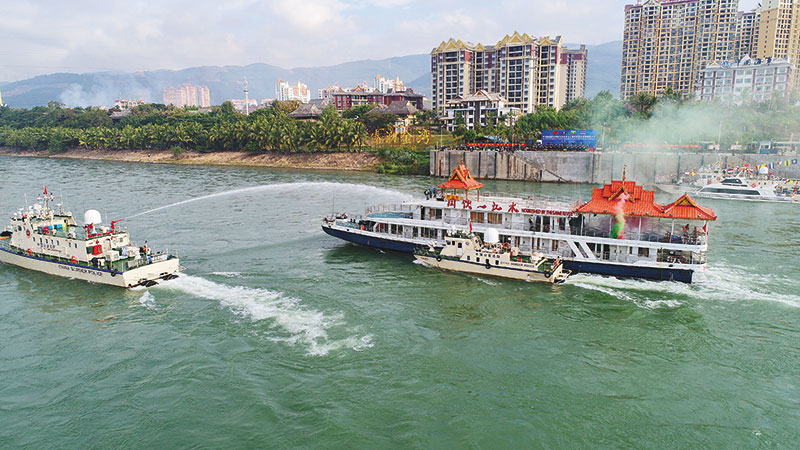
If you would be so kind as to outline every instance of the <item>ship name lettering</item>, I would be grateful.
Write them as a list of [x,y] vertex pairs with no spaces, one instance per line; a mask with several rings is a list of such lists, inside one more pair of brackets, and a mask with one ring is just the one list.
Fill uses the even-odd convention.
[[552,210],[536,209],[522,208],[521,212],[529,214],[549,215],[552,216],[571,216],[574,214],[570,211],[560,211]]

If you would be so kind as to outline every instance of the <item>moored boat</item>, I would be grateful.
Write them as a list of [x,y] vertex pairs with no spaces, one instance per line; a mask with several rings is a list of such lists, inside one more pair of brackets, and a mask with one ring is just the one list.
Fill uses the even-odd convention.
[[414,254],[415,258],[424,264],[444,270],[512,279],[531,282],[564,283],[571,272],[563,270],[563,264],[559,258],[547,258],[543,253],[535,252],[524,254],[516,247],[511,247],[508,243],[500,244],[497,231],[491,230],[486,233],[487,242],[482,241],[477,235],[460,232],[454,232],[446,235],[444,248],[436,249],[433,245],[417,249]]
[[613,276],[687,282],[702,280],[706,269],[708,245],[708,224],[716,220],[714,210],[698,205],[689,195],[683,195],[671,204],[663,205],[654,201],[654,192],[623,177],[593,191],[591,200],[583,203],[565,198],[482,194],[479,190],[483,185],[472,178],[467,168],[462,164],[456,167],[448,181],[439,185],[435,193],[430,189],[426,199],[408,201],[401,204],[370,206],[363,216],[332,216],[323,220],[322,230],[327,234],[356,244],[390,250],[413,253],[417,247],[433,242],[436,247],[444,247],[446,234],[453,229],[472,232],[481,237],[490,229],[498,229],[501,241],[521,249],[522,253],[539,252],[551,258],[562,258],[565,269],[578,273],[590,273]]
[[95,210],[88,210],[84,216],[84,226],[79,226],[70,211],[65,211],[59,203],[54,211],[50,206],[55,197],[44,188],[44,194],[37,197],[38,203],[14,213],[10,224],[0,236],[0,262],[53,275],[127,288],[139,286],[151,287],[161,281],[176,278],[180,267],[178,258],[165,252],[157,252],[145,245],[138,247],[132,244],[128,232],[117,227],[118,221],[112,221],[109,226],[103,225],[100,213]]

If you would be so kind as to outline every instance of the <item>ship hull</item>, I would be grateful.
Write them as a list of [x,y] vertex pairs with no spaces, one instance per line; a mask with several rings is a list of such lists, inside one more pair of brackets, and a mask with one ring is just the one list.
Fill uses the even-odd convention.
[[677,281],[687,283],[692,283],[694,271],[687,269],[664,268],[624,265],[608,263],[596,263],[566,259],[563,262],[565,269],[575,273],[589,273],[624,278],[630,278],[647,279],[659,281]]
[[178,258],[169,259],[122,272],[108,270],[84,265],[58,261],[54,261],[39,257],[16,253],[10,250],[0,248],[0,262],[52,275],[102,284],[126,288],[142,285],[147,285],[147,282],[155,281],[176,273],[180,270]]
[[328,234],[334,237],[359,245],[393,251],[408,253],[413,253],[419,245],[413,242],[409,242],[378,237],[365,234],[361,234],[354,232],[341,230],[327,226],[323,226],[323,231]]
[[[563,267],[573,273],[586,273],[625,278],[646,279],[660,281],[675,281],[690,283],[694,282],[695,271],[689,269],[652,267],[590,262],[574,260],[569,258],[564,258]],[[322,226],[324,232],[334,237],[359,245],[393,251],[408,253],[414,253],[420,244],[393,239],[383,238],[335,228],[328,226]]]
[[511,268],[502,266],[486,265],[473,262],[463,261],[446,257],[438,258],[423,255],[415,254],[415,258],[427,265],[441,269],[456,272],[466,273],[511,279],[530,282],[554,283],[558,280],[558,276],[561,272],[561,265],[557,268],[555,273],[548,277],[542,272]]

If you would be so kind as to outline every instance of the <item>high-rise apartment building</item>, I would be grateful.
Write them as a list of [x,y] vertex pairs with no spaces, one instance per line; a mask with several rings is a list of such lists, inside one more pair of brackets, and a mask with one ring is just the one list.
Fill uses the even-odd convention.
[[298,100],[304,103],[308,103],[311,99],[311,95],[306,85],[298,81],[297,85],[291,85],[287,82],[278,79],[276,86],[276,92],[277,100],[282,101]]
[[586,72],[588,61],[588,52],[584,44],[578,49],[564,49],[561,55],[561,64],[565,66],[567,70],[561,72],[564,76],[565,92],[565,103],[584,96],[586,85]]
[[[758,27],[756,49],[755,56],[759,58],[783,58],[794,64],[800,64],[800,0],[764,0],[761,7],[761,13]],[[795,87],[800,87],[800,77],[795,77]]]
[[709,62],[728,60],[734,57],[738,7],[738,0],[646,0],[625,7],[625,19],[621,81],[621,97],[628,100],[640,91],[661,97],[669,87],[687,97],[693,96],[699,73]]
[[[506,107],[519,109],[523,114],[532,113],[537,105],[546,105],[559,108],[567,101],[566,82],[570,64],[562,64],[563,45],[560,36],[553,39],[545,37],[536,39],[528,35],[515,32],[506,36],[494,45],[473,44],[451,38],[431,51],[432,98],[433,108],[442,114],[450,101],[460,98],[465,98],[481,90],[502,96]],[[585,74],[585,58],[573,60],[576,65],[584,64],[580,70]],[[582,96],[584,92],[581,84],[572,95]]]
[[205,86],[196,86],[188,84],[184,84],[178,87],[171,86],[163,90],[163,100],[165,105],[173,105],[177,107],[195,106],[198,107],[207,107],[211,106],[209,88]]
[[756,57],[756,47],[761,13],[760,9],[757,8],[748,12],[738,12],[735,38],[734,43],[734,59],[740,59],[746,56]]

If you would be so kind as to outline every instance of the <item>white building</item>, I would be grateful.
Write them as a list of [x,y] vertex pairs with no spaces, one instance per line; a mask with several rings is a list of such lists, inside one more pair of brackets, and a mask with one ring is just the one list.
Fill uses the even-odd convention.
[[467,129],[474,129],[477,124],[484,126],[488,125],[487,119],[491,112],[495,118],[504,120],[510,126],[510,121],[519,116],[521,112],[519,108],[508,106],[506,101],[500,94],[490,93],[484,90],[481,90],[473,94],[463,97],[458,97],[450,100],[445,108],[445,112],[444,121],[449,131],[454,131],[457,126],[456,123],[459,117],[464,118],[464,124]]
[[795,66],[782,58],[753,59],[746,56],[737,62],[713,62],[701,71],[696,94],[697,100],[713,100],[717,99],[734,103],[740,103],[744,101],[767,101],[778,98],[789,98],[793,79]]
[[287,82],[278,79],[276,86],[276,92],[277,100],[282,101],[298,100],[304,103],[308,103],[311,98],[310,92],[305,84],[298,81],[297,85],[291,85]]
[[375,91],[383,93],[387,93],[402,92],[406,90],[404,83],[397,76],[394,80],[385,78],[378,74],[375,80]]

